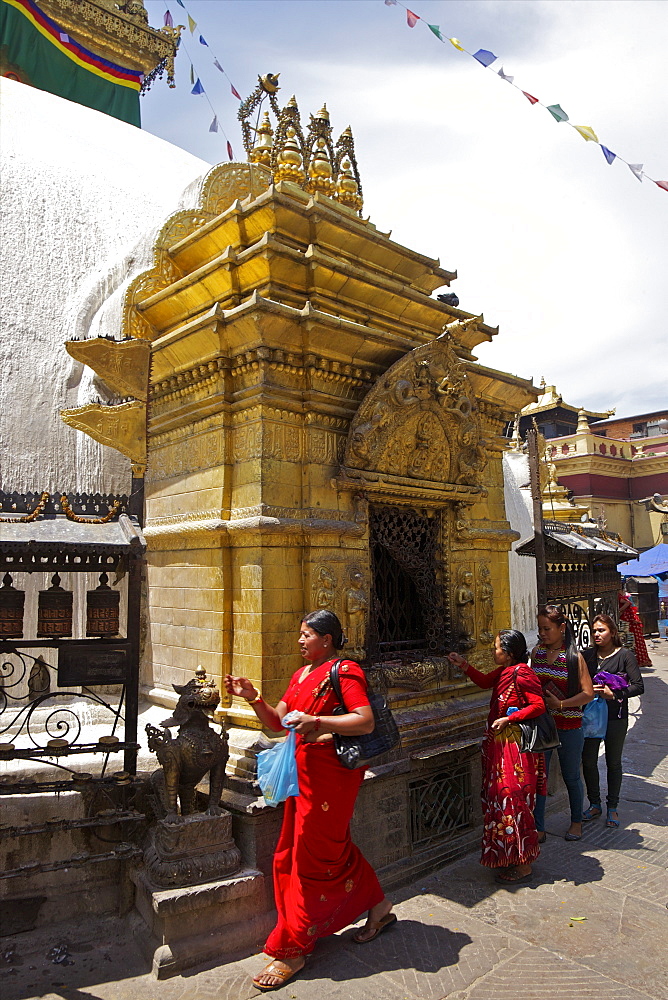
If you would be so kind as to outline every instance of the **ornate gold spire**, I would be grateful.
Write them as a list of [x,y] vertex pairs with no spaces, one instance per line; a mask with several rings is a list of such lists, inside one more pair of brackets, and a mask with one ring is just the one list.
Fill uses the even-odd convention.
[[305,189],[311,193],[319,192],[332,197],[336,189],[336,185],[332,178],[332,166],[329,158],[325,139],[321,137],[317,140],[308,171],[308,180]]
[[[334,147],[329,112],[325,103],[315,115],[311,114],[307,136],[304,132],[296,99],[293,95],[282,110],[278,107],[275,94],[278,89],[278,74],[268,74],[258,78],[258,87],[242,104],[239,111],[245,149],[250,162],[262,164],[269,167],[276,182],[288,180],[298,184],[310,193],[324,195],[361,214],[363,202],[362,188],[355,153],[353,136],[350,127],[346,128]],[[255,130],[250,123],[251,114],[267,99],[277,122],[272,133],[269,112],[265,110],[261,126]]]
[[285,141],[276,154],[276,166],[274,170],[274,178],[276,182],[288,180],[300,184],[304,183],[305,175],[302,164],[302,157],[296,139],[296,133],[294,127],[288,126]]
[[273,130],[271,126],[268,112],[265,111],[261,124],[256,130],[256,141],[248,159],[252,162],[269,166],[271,162]]

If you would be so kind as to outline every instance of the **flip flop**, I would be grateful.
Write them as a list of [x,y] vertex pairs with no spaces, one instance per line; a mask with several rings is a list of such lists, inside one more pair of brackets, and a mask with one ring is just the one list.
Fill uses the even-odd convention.
[[546,842],[547,836],[546,832],[544,831],[537,831],[537,835],[538,842],[539,844],[543,844]]
[[598,818],[602,815],[602,810],[600,806],[591,805],[582,813],[582,820],[586,822],[594,820]]
[[[370,925],[366,925],[353,935],[352,939],[355,943],[362,944],[370,943],[381,933],[397,922],[397,918],[396,914],[390,912],[379,921],[374,922]],[[360,939],[358,935],[367,930],[373,930],[372,936],[368,938]]]
[[533,872],[521,875],[515,870],[508,871],[506,875],[502,874],[504,870],[500,870],[495,876],[495,881],[504,884],[516,884],[528,881],[533,877]]
[[606,823],[606,827],[612,829],[619,828],[620,822],[618,818],[616,820],[612,818],[612,813],[617,813],[617,809],[608,809],[607,812]]
[[573,842],[579,841],[582,839],[582,835],[573,834],[567,831],[564,838],[566,841]]
[[279,978],[280,982],[273,985],[267,985],[259,983],[256,978],[252,978],[253,986],[257,989],[265,992],[275,990],[280,988],[305,967],[303,966],[297,970],[293,970],[284,963],[279,960],[273,959],[258,975],[270,975]]

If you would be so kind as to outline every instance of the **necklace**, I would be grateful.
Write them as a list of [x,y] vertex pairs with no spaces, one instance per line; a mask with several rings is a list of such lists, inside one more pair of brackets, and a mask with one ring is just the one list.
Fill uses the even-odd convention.
[[616,648],[610,653],[605,655],[601,655],[601,654],[597,652],[597,656],[599,661],[601,661],[605,660],[609,658],[619,651],[619,650],[620,649]]

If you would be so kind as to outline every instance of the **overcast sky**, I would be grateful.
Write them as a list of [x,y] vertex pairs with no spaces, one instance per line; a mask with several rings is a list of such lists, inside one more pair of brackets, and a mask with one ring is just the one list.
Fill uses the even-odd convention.
[[[668,194],[646,178],[640,183],[620,159],[608,166],[600,149],[499,78],[498,67],[545,104],[560,104],[574,124],[591,126],[604,145],[657,180],[668,180],[668,2],[655,0],[415,0],[410,9],[473,51],[491,49],[500,59],[488,69],[431,34],[424,23],[408,28],[404,9],[375,0],[183,0],[198,26],[193,37],[187,29],[177,60],[177,89],[158,83],[142,101],[142,127],[212,163],[227,159],[224,135],[208,132],[213,114],[205,96],[191,96],[191,59],[238,160],[245,157],[229,82],[212,64],[215,56],[244,99],[255,87],[258,73],[281,72],[280,106],[295,93],[304,121],[326,101],[335,135],[352,125],[365,195],[364,213],[393,239],[459,273],[450,289],[458,293],[461,307],[500,327],[494,342],[478,348],[480,363],[557,385],[567,402],[599,410],[615,407],[621,416],[668,407]],[[147,0],[151,24],[161,26],[168,5],[176,23],[188,23],[177,0]]]

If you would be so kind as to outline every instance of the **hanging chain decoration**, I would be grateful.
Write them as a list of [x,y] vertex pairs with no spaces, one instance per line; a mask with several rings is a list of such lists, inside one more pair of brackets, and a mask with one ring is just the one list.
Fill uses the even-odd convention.
[[84,524],[103,524],[107,523],[113,519],[123,506],[123,502],[120,498],[114,502],[109,511],[105,516],[97,518],[87,518],[76,514],[72,508],[66,495],[62,494],[60,498],[61,507],[68,520]]
[[43,512],[50,497],[49,492],[43,491],[36,506],[31,513],[20,517],[12,518],[2,517],[1,519],[3,523],[29,523],[37,520]]

